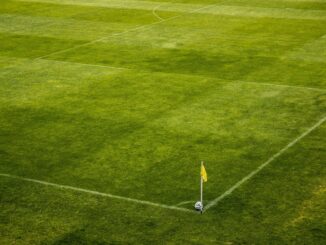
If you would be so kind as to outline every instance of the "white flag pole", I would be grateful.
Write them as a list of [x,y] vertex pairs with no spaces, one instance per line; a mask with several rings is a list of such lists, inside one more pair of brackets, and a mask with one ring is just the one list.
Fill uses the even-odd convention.
[[202,206],[201,207],[201,212],[202,214],[204,204],[203,203],[203,177],[201,172],[202,170],[203,164],[203,160],[201,163],[200,177],[201,175],[200,182],[200,201]]

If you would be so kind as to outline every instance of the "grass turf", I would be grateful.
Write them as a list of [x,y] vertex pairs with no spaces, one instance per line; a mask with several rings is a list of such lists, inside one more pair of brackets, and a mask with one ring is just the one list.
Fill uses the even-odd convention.
[[[205,160],[209,179],[205,187],[205,203],[212,201],[322,119],[325,115],[326,103],[326,36],[326,3],[322,1],[287,0],[259,1],[255,0],[203,1],[196,0],[182,1],[113,1],[28,0],[24,1],[1,1],[0,13],[0,174],[9,174],[174,206],[186,201],[181,207],[189,209],[198,198],[198,176],[200,160]],[[325,244],[325,194],[326,126],[323,124],[275,160],[266,168],[202,215],[171,210],[60,189],[0,176],[0,244],[123,244],[127,243],[208,244]],[[217,4],[196,12],[188,13],[210,4]],[[165,21],[161,22],[153,13],[153,9]]]

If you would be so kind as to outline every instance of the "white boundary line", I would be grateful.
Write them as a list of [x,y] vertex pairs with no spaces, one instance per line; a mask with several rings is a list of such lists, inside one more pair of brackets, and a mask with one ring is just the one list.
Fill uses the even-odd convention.
[[[207,77],[200,75],[191,75],[192,77],[196,76],[196,77],[219,80],[226,82],[238,83],[242,83],[255,84],[263,86],[271,86],[289,88],[295,89],[310,90],[320,92],[326,92],[326,89],[316,88],[304,86],[298,86],[282,84],[273,83],[257,82],[252,81],[236,80],[227,79],[219,78]],[[154,72],[150,71],[136,69],[124,67],[121,67],[102,65],[85,63],[56,60],[40,58],[37,58],[37,60],[41,60],[49,62],[60,63],[65,63],[75,65],[80,65],[94,67],[108,68],[113,69],[131,71],[138,71],[146,73],[152,73]],[[173,73],[160,72],[158,73],[170,74],[172,75]],[[186,74],[181,74],[177,73],[175,74],[184,75],[188,75]]]
[[192,10],[188,12],[165,19],[163,19],[159,21],[144,25],[138,26],[135,27],[121,32],[115,33],[112,34],[86,43],[74,46],[73,47],[62,50],[56,51],[46,55],[39,57],[35,58],[36,60],[39,59],[45,58],[53,55],[58,54],[64,53],[78,48],[87,46],[97,42],[99,42],[111,36],[115,36],[122,35],[126,33],[152,26],[168,21],[184,16],[188,14],[195,13],[203,9],[212,7],[220,4],[224,2],[225,1],[221,1],[221,2],[209,5],[196,9]]
[[105,193],[100,192],[81,188],[66,185],[62,185],[54,183],[39,180],[28,178],[13,175],[9,174],[0,173],[0,176],[23,181],[35,183],[47,186],[55,187],[55,188],[71,190],[79,192],[81,192],[93,195],[106,197],[114,199],[122,200],[135,203],[144,205],[157,207],[185,212],[190,212],[195,213],[192,210],[175,206],[173,206],[147,201],[131,198]]
[[159,10],[157,9],[163,5],[161,4],[153,8],[152,13],[156,18],[160,20],[165,20],[159,16],[156,12],[156,10]]
[[278,152],[271,157],[264,163],[245,177],[238,182],[233,186],[221,195],[206,205],[204,212],[205,211],[216,205],[222,200],[229,195],[235,190],[249,180],[263,169],[272,162],[279,157],[286,151],[293,146],[299,141],[303,138],[310,134],[310,133],[318,127],[323,123],[324,123],[326,119],[326,115],[321,119],[317,122],[317,123],[307,130],[302,134],[291,142]]

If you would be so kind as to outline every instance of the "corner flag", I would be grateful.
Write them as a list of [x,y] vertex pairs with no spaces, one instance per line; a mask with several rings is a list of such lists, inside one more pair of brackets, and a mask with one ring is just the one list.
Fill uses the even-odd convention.
[[202,213],[204,208],[203,197],[203,182],[207,182],[207,174],[206,170],[204,166],[204,162],[202,160],[201,164],[200,175],[200,201],[197,201],[195,204],[195,208],[196,210],[201,212]]
[[205,168],[203,164],[201,166],[201,176],[204,182],[207,182],[207,173]]

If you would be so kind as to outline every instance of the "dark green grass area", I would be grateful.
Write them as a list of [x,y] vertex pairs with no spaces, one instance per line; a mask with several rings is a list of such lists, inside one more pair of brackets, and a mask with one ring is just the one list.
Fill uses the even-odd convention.
[[[193,168],[194,160],[204,159],[215,164],[210,165],[210,171],[215,173],[205,195],[210,200],[250,172],[269,156],[276,152],[318,118],[325,104],[321,97],[320,103],[316,103],[316,96],[323,96],[318,92],[307,92],[301,89],[278,88],[253,84],[231,83],[227,81],[154,73],[115,72],[108,72],[106,68],[82,66],[88,70],[75,76],[79,65],[44,62],[35,62],[18,68],[5,69],[3,80],[8,81],[5,92],[7,99],[3,103],[2,111],[3,125],[2,131],[8,140],[15,140],[15,144],[5,147],[4,156],[8,163],[3,166],[2,171],[61,183],[170,204],[194,199],[197,188],[196,181],[197,168]],[[26,78],[32,75],[38,78],[26,84]],[[15,157],[18,150],[24,157]],[[184,189],[183,194],[177,193],[179,188]],[[152,178],[143,178],[144,172]],[[40,142],[33,146],[27,142]],[[14,101],[22,99],[19,105]],[[306,117],[300,118],[304,112]]]
[[[325,122],[283,152],[285,147],[310,129],[326,116],[326,22],[322,15],[325,8],[323,1],[258,1],[254,0],[238,1],[155,1],[96,1],[19,0],[2,2],[0,8],[0,244],[325,244],[326,227],[324,207],[326,203],[325,162]],[[199,195],[199,165],[201,160],[205,161],[209,180],[204,186],[204,204],[210,203],[281,150],[281,154],[266,167],[202,215],[157,207],[9,178],[6,174],[173,206],[179,206],[191,210]],[[225,14],[213,9],[211,13],[206,12],[186,13],[212,3],[226,10]],[[291,9],[299,14],[295,19]]]
[[170,211],[83,194],[40,186],[36,184],[27,184],[19,181],[7,179],[1,179],[1,223],[2,239],[3,243],[33,244],[41,242],[45,244],[132,244],[136,243],[149,244],[160,241],[166,243],[204,244],[322,244],[325,239],[325,225],[321,211],[325,203],[325,188],[324,169],[325,147],[318,146],[325,135],[325,125],[303,140],[262,173],[242,187],[218,206],[203,215],[196,215]]
[[64,48],[71,48],[78,45],[85,43],[81,41],[68,41],[60,39],[41,37],[28,36],[15,34],[11,35],[0,33],[0,56],[24,57],[37,58],[41,56],[47,55],[49,51],[54,52],[61,50]]

